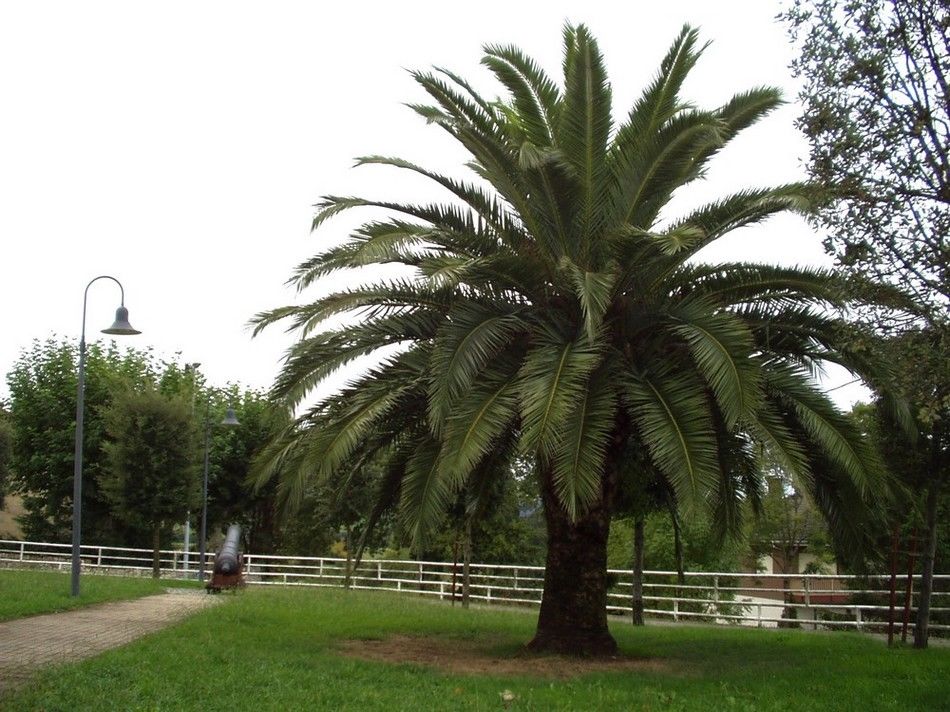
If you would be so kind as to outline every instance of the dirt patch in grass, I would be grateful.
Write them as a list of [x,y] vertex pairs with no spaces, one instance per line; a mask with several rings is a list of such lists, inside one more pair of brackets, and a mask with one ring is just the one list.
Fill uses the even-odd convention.
[[671,672],[669,663],[662,660],[618,656],[609,658],[584,659],[552,655],[538,655],[522,649],[514,653],[498,652],[498,640],[466,640],[435,637],[417,637],[397,635],[382,640],[374,639],[346,640],[336,646],[344,656],[376,662],[419,664],[455,674],[531,676],[565,679],[598,672],[628,671]]

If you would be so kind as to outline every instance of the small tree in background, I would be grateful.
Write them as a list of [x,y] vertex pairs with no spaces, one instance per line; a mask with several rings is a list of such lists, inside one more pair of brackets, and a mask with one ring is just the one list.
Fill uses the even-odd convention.
[[250,463],[254,455],[285,426],[289,418],[285,409],[279,408],[263,394],[252,389],[240,390],[237,385],[222,391],[214,391],[204,396],[212,399],[211,413],[223,413],[226,407],[233,407],[240,426],[231,428],[211,428],[208,503],[208,520],[209,532],[224,531],[230,523],[240,523],[246,553],[272,553],[280,547],[280,535],[276,504],[276,482],[257,489],[248,480]]
[[10,421],[10,415],[4,403],[0,402],[0,509],[4,504],[4,499],[10,478],[10,469],[12,457],[13,437],[12,425]]
[[[71,531],[77,374],[77,346],[67,341],[50,339],[42,342],[37,340],[24,350],[6,377],[10,392],[10,409],[13,434],[10,491],[22,495],[26,513],[18,519],[26,539],[68,543]],[[105,545],[136,546],[142,544],[141,533],[110,518],[110,504],[99,486],[100,475],[106,467],[103,414],[118,391],[139,389],[153,382],[159,366],[148,351],[119,350],[113,345],[91,344],[87,352],[86,369],[83,511],[83,533],[86,540]]]
[[108,467],[99,479],[117,518],[151,532],[153,553],[153,576],[157,579],[160,573],[160,550],[162,530],[183,520],[188,510],[197,503],[198,495],[194,434],[188,408],[182,401],[167,398],[152,390],[118,395],[105,415],[106,429],[110,439],[106,446]]
[[[907,505],[893,508],[888,529],[903,529],[906,537],[911,529],[921,528],[924,535],[920,554],[921,580],[914,637],[916,647],[928,647],[931,595],[933,591],[935,566],[940,573],[948,570],[947,549],[940,549],[941,531],[945,519],[940,516],[941,500],[947,501],[950,478],[950,329],[925,328],[910,330],[877,344],[881,358],[905,365],[891,376],[894,382],[887,385],[903,395],[910,404],[916,439],[895,423],[893,415],[879,397],[871,408],[858,409],[865,429],[871,432],[887,466],[902,485]],[[943,552],[944,562],[938,561]]]

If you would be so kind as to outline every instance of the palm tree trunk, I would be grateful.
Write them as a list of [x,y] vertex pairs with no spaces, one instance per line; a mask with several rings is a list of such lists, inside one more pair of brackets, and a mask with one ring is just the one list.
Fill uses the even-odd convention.
[[634,545],[633,566],[632,601],[632,625],[644,626],[643,578],[644,562],[644,518],[641,514],[634,518],[634,536],[633,541]]
[[929,488],[926,506],[926,517],[927,539],[921,555],[922,571],[919,599],[914,636],[914,648],[924,648],[928,647],[931,596],[933,585],[934,562],[936,553],[937,535],[937,509],[939,489],[938,481],[932,481]]
[[536,633],[528,648],[533,651],[586,656],[615,655],[618,646],[608,630],[606,609],[607,595],[607,546],[614,481],[613,472],[605,476],[601,500],[573,522],[559,502],[554,487],[552,470],[546,467],[541,469],[541,491],[547,529],[547,552],[543,595]]
[[152,570],[152,577],[156,579],[160,578],[160,527],[156,525],[153,529],[152,536],[153,553]]

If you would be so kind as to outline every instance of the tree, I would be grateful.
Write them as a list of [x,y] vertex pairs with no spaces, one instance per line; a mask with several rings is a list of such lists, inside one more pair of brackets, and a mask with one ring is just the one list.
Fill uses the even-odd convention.
[[[77,346],[69,342],[50,339],[43,342],[35,341],[19,358],[6,378],[11,393],[10,408],[13,438],[11,490],[22,494],[26,514],[20,521],[25,537],[44,541],[69,542],[72,516],[74,437],[77,379]],[[152,381],[157,367],[149,353],[131,350],[119,351],[112,345],[91,344],[87,352],[84,439],[83,533],[86,539],[102,544],[133,546],[144,543],[139,534],[111,518],[109,504],[99,487],[98,480],[105,467],[103,411],[109,406],[116,390],[138,388]]]
[[4,504],[4,498],[9,486],[11,478],[11,468],[13,441],[13,429],[10,420],[10,415],[4,403],[0,400],[0,509]]
[[105,415],[106,427],[110,439],[106,444],[109,468],[100,476],[100,482],[112,506],[113,513],[120,519],[138,528],[148,530],[151,534],[153,552],[153,577],[160,577],[160,550],[162,531],[183,519],[198,500],[194,431],[187,406],[180,400],[168,398],[153,390],[148,389],[138,392],[127,392],[117,396]]
[[809,170],[815,181],[832,188],[834,197],[817,214],[819,226],[830,230],[825,245],[846,271],[867,281],[882,280],[900,285],[912,292],[920,314],[931,323],[945,322],[950,290],[946,237],[950,228],[950,75],[950,8],[944,0],[795,0],[784,16],[801,51],[792,69],[805,82],[800,96],[804,110],[798,124],[811,142]]
[[[805,81],[801,96],[805,109],[799,124],[811,142],[810,174],[831,189],[832,198],[817,215],[819,225],[830,231],[825,245],[854,279],[868,283],[883,279],[909,290],[913,297],[912,320],[897,319],[900,330],[882,346],[885,356],[894,363],[915,365],[896,377],[897,387],[909,400],[923,442],[915,444],[890,422],[884,429],[883,450],[895,474],[912,486],[910,492],[925,493],[925,501],[916,502],[926,517],[927,542],[923,556],[924,576],[914,645],[925,646],[934,554],[938,536],[936,515],[941,488],[947,477],[947,343],[950,338],[947,309],[950,298],[950,256],[946,242],[950,220],[950,43],[950,6],[939,0],[873,0],[859,3],[840,0],[797,0],[784,16],[802,51],[792,68]],[[893,312],[876,311],[866,316],[882,334],[895,324]]]
[[933,578],[942,521],[938,514],[941,498],[950,479],[950,329],[921,328],[907,331],[877,344],[883,357],[906,366],[890,376],[893,382],[886,384],[905,397],[911,405],[916,437],[910,437],[905,430],[895,424],[893,416],[880,400],[875,403],[874,412],[875,418],[870,429],[887,465],[904,487],[908,506],[892,512],[892,519],[899,527],[917,518],[925,534],[920,558],[922,575],[914,637],[915,647],[923,648],[928,646],[931,596],[933,589]]
[[[708,507],[729,531],[741,529],[743,490],[757,484],[729,474],[754,472],[754,441],[761,441],[810,493],[844,539],[860,548],[867,502],[878,490],[878,470],[871,452],[847,419],[814,385],[810,373],[826,359],[860,370],[873,366],[838,342],[839,323],[828,311],[850,301],[831,272],[738,263],[705,264],[693,258],[718,237],[782,211],[807,209],[809,188],[799,185],[743,190],[674,220],[663,212],[674,192],[702,177],[706,164],[730,139],[782,103],[775,88],[754,88],[711,110],[695,108],[680,96],[681,84],[701,54],[696,31],[685,27],[663,60],[658,74],[619,126],[612,123],[610,90],[598,45],[584,26],[566,27],[563,88],[515,47],[488,46],[483,62],[505,86],[509,96],[490,102],[447,69],[413,75],[435,104],[412,107],[467,149],[478,184],[458,181],[397,158],[367,157],[357,163],[392,166],[428,177],[455,197],[451,203],[415,205],[350,197],[324,197],[313,227],[351,208],[374,207],[395,216],[367,221],[344,243],[300,264],[292,280],[301,290],[328,273],[393,262],[415,270],[415,276],[345,289],[307,304],[279,308],[256,316],[257,331],[286,318],[304,337],[291,349],[273,390],[288,406],[296,406],[322,380],[356,357],[377,352],[382,361],[344,389],[302,413],[268,452],[260,472],[263,479],[279,473],[281,494],[292,504],[312,480],[336,483],[369,459],[384,467],[368,522],[394,506],[415,543],[424,542],[462,487],[480,488],[482,480],[510,476],[509,462],[521,452],[534,456],[547,533],[546,583],[532,650],[597,655],[617,650],[606,621],[606,544],[617,491],[642,462],[666,478],[684,515]],[[359,322],[333,329],[320,325],[338,313],[359,314]]]
[[211,435],[209,465],[208,510],[209,532],[219,528],[223,533],[230,523],[240,523],[245,552],[250,553],[271,553],[280,547],[275,484],[257,490],[248,479],[252,460],[259,450],[285,427],[287,420],[286,412],[259,392],[251,389],[241,390],[235,386],[225,391],[211,391],[204,395],[212,400],[211,412],[223,412],[226,407],[233,407],[240,426],[231,428],[212,428]]

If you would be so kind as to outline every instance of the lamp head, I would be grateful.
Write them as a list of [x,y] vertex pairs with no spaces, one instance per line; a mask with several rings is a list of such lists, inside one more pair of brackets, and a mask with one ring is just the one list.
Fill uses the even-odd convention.
[[240,423],[236,417],[235,410],[231,407],[229,407],[226,412],[225,418],[221,421],[221,425],[226,426],[239,426]]
[[108,328],[102,330],[102,333],[114,335],[136,335],[142,332],[133,328],[128,320],[128,311],[123,305],[116,309],[116,315],[114,323]]

